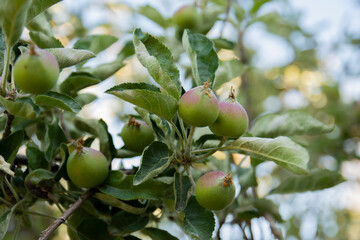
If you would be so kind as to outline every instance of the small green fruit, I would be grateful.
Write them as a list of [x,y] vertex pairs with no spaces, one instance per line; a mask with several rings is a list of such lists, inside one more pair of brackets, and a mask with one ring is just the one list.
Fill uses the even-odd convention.
[[233,90],[232,90],[227,100],[221,101],[219,103],[219,110],[220,108],[219,116],[213,124],[209,126],[210,130],[215,134],[219,136],[234,137],[238,137],[244,134],[248,127],[248,121],[249,123],[248,117],[246,111],[241,104],[237,102]]
[[67,172],[70,179],[74,184],[80,187],[86,188],[90,188],[95,187],[99,185],[104,182],[107,176],[109,171],[108,164],[106,157],[100,152],[94,149],[86,147],[83,147],[71,153],[68,159],[67,164]]
[[155,138],[153,132],[152,128],[142,121],[136,121],[135,118],[130,118],[128,123],[124,126],[120,134],[119,134],[122,138],[124,142],[125,146],[125,148],[136,152],[142,152],[146,146],[147,146],[153,142]]
[[232,181],[232,177],[231,174],[227,174],[223,172],[219,171],[213,171],[205,174],[199,178],[196,184],[195,195],[197,200],[200,205],[206,208],[213,210],[219,210],[223,209],[229,205],[233,201],[235,194],[236,190],[234,185]]
[[219,113],[219,109],[218,102],[216,97],[209,87],[209,83],[204,83],[203,86],[196,87],[186,92],[180,99],[178,109],[179,114],[183,121],[188,124],[197,127],[204,127],[214,123],[217,118]]
[[187,5],[180,8],[180,9],[176,11],[173,17],[173,19],[177,26],[181,29],[194,29],[198,24],[201,19],[196,7],[193,5]]
[[55,85],[58,79],[59,75],[59,66],[54,56],[50,53],[48,51],[33,47],[32,47],[29,52],[23,53],[17,60],[15,64],[13,69],[14,77],[15,82],[18,87],[25,92],[33,94],[42,94],[47,92],[52,89]]

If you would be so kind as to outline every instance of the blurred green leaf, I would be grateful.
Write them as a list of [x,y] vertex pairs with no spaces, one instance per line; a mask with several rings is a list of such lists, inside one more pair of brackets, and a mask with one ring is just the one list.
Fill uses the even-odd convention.
[[63,46],[61,42],[59,40],[52,36],[46,35],[45,33],[38,31],[30,31],[30,33],[29,34],[31,39],[38,47],[43,48],[63,48]]
[[268,199],[262,198],[251,199],[239,197],[237,200],[239,205],[239,208],[237,208],[237,213],[238,213],[237,217],[241,220],[249,220],[253,218],[258,218],[267,214],[271,215],[276,221],[280,222],[284,221],[283,220],[279,212],[278,206],[274,204],[274,202]]
[[345,181],[341,174],[331,171],[324,169],[313,169],[307,175],[301,176],[291,176],[281,182],[279,186],[271,190],[270,194],[287,194],[304,192],[309,191],[313,191],[320,190],[332,187]]
[[250,11],[250,13],[254,14],[266,3],[271,1],[273,0],[255,0],[253,6]]
[[5,43],[4,41],[1,26],[0,28],[0,73],[4,72],[3,71],[4,63],[4,53],[6,48]]
[[150,126],[151,126],[155,133],[157,137],[160,141],[163,141],[168,137],[172,136],[172,129],[169,123],[164,119],[156,115],[151,113],[144,109],[143,108],[135,107],[135,109],[146,123]]
[[45,157],[43,152],[42,152],[37,148],[33,146],[29,146],[29,144],[26,149],[26,156],[28,160],[28,164],[31,170],[40,169],[38,168],[48,169],[49,164]]
[[294,142],[290,139],[286,137],[278,137],[273,139],[269,138],[246,137],[242,137],[232,142],[229,146],[221,148],[227,150],[238,150],[247,154],[266,161],[272,161],[284,168],[296,174],[305,174],[307,171],[307,164],[309,160],[309,155],[307,151],[302,147]]
[[116,198],[106,194],[102,193],[95,193],[94,197],[102,201],[111,206],[122,209],[123,210],[126,212],[133,214],[141,214],[145,212],[146,210],[146,208],[142,208],[134,207]]
[[191,191],[192,185],[190,180],[188,176],[181,175],[180,173],[176,172],[174,176],[174,189],[175,203],[175,207],[176,211],[180,212],[184,210],[191,195]]
[[173,117],[177,110],[177,100],[171,96],[161,93],[159,88],[153,85],[145,83],[123,83],[112,88],[106,91],[106,92],[114,95],[120,98],[133,104],[143,108],[159,116],[169,120]]
[[247,70],[247,66],[243,65],[240,60],[235,59],[231,59],[233,60],[225,61],[220,61],[220,64],[215,76],[215,81],[213,85],[213,89],[214,91],[221,87],[221,85],[227,82],[236,77],[240,76]]
[[56,92],[51,91],[47,93],[42,95],[37,95],[35,98],[35,103],[42,106],[53,107],[59,108],[68,111],[75,113],[78,113],[81,109],[81,107],[74,99],[67,95]]
[[118,40],[115,36],[105,35],[90,35],[85,37],[78,40],[74,45],[74,49],[85,49],[91,51],[91,52],[96,54],[106,49]]
[[46,159],[50,162],[52,162],[56,156],[59,148],[62,143],[67,141],[67,139],[63,131],[60,127],[59,124],[58,119],[54,119],[52,123],[47,126],[47,129],[45,139],[45,155]]
[[238,177],[241,188],[248,187],[256,187],[257,185],[257,183],[254,168],[239,168],[236,172],[236,174]]
[[129,200],[140,199],[157,200],[163,197],[169,197],[167,193],[169,192],[170,186],[162,182],[152,179],[149,180],[139,185],[133,185],[134,175],[129,175],[123,178],[119,178],[118,174],[114,171],[111,171],[105,183],[99,187],[99,190],[104,193],[119,199],[127,201]]
[[189,56],[191,63],[193,75],[195,81],[198,86],[209,80],[210,82],[214,82],[215,77],[215,73],[217,69],[219,64],[219,60],[216,53],[214,49],[213,43],[205,35],[199,34],[192,34],[189,30],[185,30],[182,39],[183,45],[186,51]]
[[97,99],[97,96],[93,94],[89,93],[85,93],[81,94],[78,94],[75,98],[74,100],[77,102],[82,106],[80,107],[83,107],[88,104],[92,102]]
[[79,118],[74,118],[74,123],[77,128],[82,131],[88,132],[94,136],[99,138],[100,144],[100,150],[106,157],[109,161],[117,154],[113,145],[113,141],[111,135],[108,133],[106,124],[104,124],[103,120],[86,119],[77,117]]
[[8,231],[10,223],[11,217],[15,208],[13,208],[9,209],[6,205],[2,204],[0,206],[0,239],[4,239],[5,235]]
[[80,50],[68,48],[47,48],[46,50],[53,54],[55,57],[59,65],[60,69],[72,66],[87,60],[96,56],[93,52],[86,50]]
[[61,1],[62,0],[32,0],[32,3],[28,10],[27,15],[26,22],[27,24],[32,20],[38,15],[53,5]]
[[60,150],[61,162],[58,170],[55,175],[54,179],[55,181],[59,181],[61,178],[68,179],[69,179],[68,174],[67,176],[66,166],[67,160],[69,156],[69,153],[67,145],[64,143],[63,142],[60,146]]
[[142,6],[136,11],[138,12],[146,17],[156,23],[160,26],[164,28],[165,28],[169,27],[170,23],[171,22],[167,20],[161,15],[163,14],[159,13],[157,9],[149,5],[144,5],[146,6]]
[[215,221],[213,213],[209,210],[204,208],[197,203],[195,197],[191,197],[184,211],[185,213],[185,217],[183,222],[185,231],[188,234],[193,238],[201,240],[210,240],[215,227]]
[[116,233],[117,234],[122,235],[131,233],[139,230],[145,227],[149,221],[149,217],[148,216],[138,215],[131,214],[123,211],[121,211],[112,216],[110,226],[111,231]]
[[8,48],[11,48],[19,39],[22,33],[25,23],[28,9],[31,4],[32,0],[2,0],[0,3],[0,23]]
[[18,151],[24,140],[25,136],[24,132],[21,130],[14,132],[7,137],[3,139],[0,140],[0,155],[4,158],[6,162],[11,163],[12,163]]
[[98,79],[102,81],[108,78],[114,74],[120,69],[125,66],[125,65],[122,60],[122,57],[119,57],[119,58],[112,62],[99,65],[94,68],[82,68],[81,70],[89,73]]
[[144,67],[146,67],[150,74],[158,84],[166,90],[173,97],[178,100],[181,94],[181,83],[179,77],[179,71],[177,67],[174,62],[172,55],[168,48],[150,34],[143,34],[140,28],[134,31],[134,40],[133,38],[136,53],[139,60]]
[[158,228],[151,228],[150,227],[143,229],[142,232],[147,235],[150,236],[152,240],[177,240],[179,239],[175,237],[166,231]]
[[85,72],[73,72],[61,83],[60,87],[60,91],[69,95],[70,96],[75,97],[81,89],[100,83],[100,80],[89,73]]
[[83,220],[76,229],[81,234],[78,234],[78,239],[83,240],[98,240],[102,239],[111,240],[115,240],[115,238],[110,235],[108,231],[108,227],[107,223],[102,220],[95,218],[90,218]]
[[257,119],[250,132],[255,136],[266,137],[286,136],[303,135],[315,135],[327,133],[331,132],[334,128],[334,126],[328,126],[304,112],[299,111],[293,110],[277,114],[273,113],[262,116]]
[[155,141],[145,148],[142,155],[140,166],[134,177],[134,185],[139,185],[147,180],[152,178],[163,172],[169,165],[171,161],[171,157],[169,157],[169,151],[167,145],[159,141]]
[[34,119],[36,116],[37,115],[32,105],[27,102],[21,100],[20,98],[15,101],[15,102],[11,100],[5,98],[1,96],[0,97],[0,105],[10,113],[15,116],[21,117],[27,119]]
[[53,30],[51,25],[47,18],[45,13],[43,12],[34,18],[29,22],[27,23],[26,27],[31,31],[36,31],[41,32],[49,36],[53,36]]

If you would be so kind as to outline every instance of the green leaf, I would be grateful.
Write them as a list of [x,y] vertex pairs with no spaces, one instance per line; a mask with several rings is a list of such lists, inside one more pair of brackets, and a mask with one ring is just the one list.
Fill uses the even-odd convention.
[[41,32],[49,36],[53,36],[53,30],[51,25],[47,18],[46,14],[45,13],[41,13],[29,22],[28,22],[26,27],[31,31],[36,31]]
[[6,162],[11,163],[12,163],[21,145],[24,140],[25,136],[24,132],[21,130],[14,132],[7,137],[3,139],[0,140],[0,155],[4,158]]
[[297,193],[309,191],[313,191],[320,190],[332,187],[345,181],[341,174],[331,171],[324,169],[313,169],[307,175],[299,176],[291,176],[281,182],[279,186],[271,190],[270,194],[282,194]]
[[30,33],[29,34],[31,39],[38,47],[43,48],[62,48],[64,47],[60,41],[53,36],[46,35],[45,33],[38,31],[30,31]]
[[170,23],[171,22],[167,20],[161,15],[163,14],[159,13],[157,9],[149,5],[144,5],[146,6],[142,6],[136,11],[138,12],[146,17],[156,23],[160,26],[164,28],[165,28],[169,27]]
[[54,175],[51,171],[43,169],[36,169],[28,174],[25,179],[25,185],[28,191],[32,193],[34,196],[44,198],[48,198],[48,192],[51,192],[54,186]]
[[26,156],[28,160],[28,164],[30,168],[30,170],[34,170],[40,168],[48,169],[49,164],[45,157],[43,152],[41,152],[38,148],[31,146],[27,146],[26,151]]
[[149,221],[149,217],[148,216],[131,214],[123,211],[121,211],[112,216],[111,220],[110,227],[111,232],[122,235],[131,233],[140,230],[146,226]]
[[108,133],[106,124],[100,119],[101,120],[87,119],[79,118],[75,118],[74,121],[75,126],[81,131],[84,131],[89,133],[96,137],[98,137],[100,142],[100,151],[105,155],[108,160],[111,160],[114,156],[115,158],[116,153],[115,149],[113,145],[113,141],[111,135]]
[[79,63],[87,60],[96,56],[93,52],[86,50],[80,50],[68,48],[47,48],[46,50],[53,54],[55,57],[59,65],[60,69],[61,69],[75,65]]
[[108,78],[114,74],[125,65],[123,62],[122,57],[119,57],[119,58],[112,62],[99,65],[94,68],[82,68],[81,70],[89,73],[98,79],[102,81]]
[[104,193],[119,199],[127,201],[130,200],[140,199],[157,200],[164,197],[169,197],[168,193],[170,188],[170,186],[162,182],[152,179],[149,180],[141,184],[137,185],[133,185],[134,175],[129,175],[123,178],[119,177],[118,171],[111,171],[105,183],[99,187],[99,190]]
[[47,93],[42,95],[37,95],[35,98],[35,103],[42,106],[52,107],[56,107],[61,109],[75,113],[78,113],[81,109],[81,107],[74,99],[67,95],[56,92],[51,91]]
[[69,95],[73,97],[77,96],[78,91],[87,87],[100,83],[100,80],[89,73],[85,72],[73,72],[61,83],[60,87],[60,91]]
[[143,152],[139,169],[136,173],[134,179],[134,185],[139,185],[147,180],[152,178],[163,172],[169,165],[172,159],[169,156],[169,151],[167,145],[159,141],[155,141],[145,148]]
[[189,56],[191,63],[193,75],[195,81],[198,86],[209,80],[210,82],[214,82],[215,74],[219,64],[219,60],[217,55],[214,49],[213,43],[205,35],[199,34],[194,34],[190,32],[187,28],[184,32],[182,40],[184,48]]
[[90,35],[85,37],[78,40],[74,45],[74,49],[85,49],[90,51],[96,54],[106,49],[110,46],[117,41],[117,38],[113,36],[107,35]]
[[21,98],[17,99],[15,102],[11,100],[5,98],[1,96],[0,97],[0,105],[10,113],[15,116],[16,116],[27,119],[34,119],[36,116],[36,112],[33,107],[32,105],[25,101],[22,101]]
[[29,9],[28,10],[26,23],[28,23],[34,18],[41,13],[53,5],[61,1],[62,0],[32,0],[32,3]]
[[225,61],[220,61],[220,65],[219,68],[216,73],[216,79],[213,85],[213,91],[217,90],[218,89],[225,83],[236,77],[240,76],[247,70],[247,66],[243,65],[240,61],[236,59],[231,59],[233,60]]
[[142,234],[143,233],[149,236],[153,240],[177,240],[179,239],[175,237],[166,231],[158,228],[146,228],[142,230]]
[[174,184],[175,206],[176,211],[180,212],[184,210],[191,195],[191,189],[192,185],[190,180],[189,180],[188,176],[181,175],[180,173],[176,172],[174,176]]
[[194,238],[201,240],[210,240],[215,227],[215,221],[213,213],[209,210],[202,207],[196,201],[195,197],[191,197],[184,211],[185,212],[184,225],[185,232],[190,235]]
[[67,139],[63,131],[60,127],[59,124],[58,119],[54,119],[54,120],[51,124],[47,126],[47,129],[45,139],[45,155],[46,159],[50,162],[53,161],[56,156],[57,152],[59,148],[62,143],[67,141]]
[[153,85],[145,83],[123,83],[112,88],[106,91],[106,93],[110,93],[120,98],[133,104],[143,108],[169,121],[175,114],[177,110],[177,100],[171,96],[161,93],[159,88]]
[[146,33],[145,36],[140,29],[135,29],[134,34],[134,40],[133,38],[136,53],[139,60],[144,67],[146,67],[150,74],[158,84],[166,90],[173,97],[178,100],[181,94],[181,85],[179,71],[177,67],[174,62],[173,57],[171,53],[168,48],[164,45],[157,39],[151,35]]
[[95,218],[88,218],[81,222],[77,228],[76,227],[77,231],[81,234],[78,234],[78,239],[83,240],[97,240],[102,239],[111,240],[115,240],[115,238],[110,235],[108,231],[108,227],[107,223],[102,220]]
[[30,0],[2,0],[0,3],[0,22],[3,34],[4,34],[8,48],[11,48],[19,39],[22,33],[25,24],[27,12],[32,1]]
[[261,117],[256,120],[251,130],[251,133],[256,136],[265,137],[285,136],[304,135],[315,135],[327,133],[331,132],[334,128],[334,126],[328,126],[306,113],[299,111],[295,110],[291,110],[278,114],[268,114]]
[[141,214],[145,212],[146,210],[146,208],[142,208],[134,207],[116,198],[103,193],[95,193],[94,197],[102,201],[111,206],[122,209],[123,210],[126,212],[133,214]]
[[3,71],[4,63],[4,54],[6,47],[3,37],[2,30],[0,26],[0,73],[4,72]]
[[81,106],[82,107],[92,102],[97,99],[97,96],[93,94],[89,93],[82,93],[84,94],[80,94],[75,97],[75,101],[79,103]]
[[254,14],[266,3],[271,1],[273,0],[255,0],[253,6],[250,11],[250,13]]
[[63,142],[60,146],[60,151],[61,161],[60,166],[58,170],[55,175],[54,179],[55,181],[59,181],[61,178],[68,179],[69,179],[68,174],[67,176],[66,166],[67,160],[69,156],[69,153],[67,145],[64,143]]
[[4,237],[8,231],[10,223],[11,217],[15,208],[14,207],[10,209],[5,205],[0,205],[0,239],[4,239]]
[[172,135],[172,128],[170,124],[164,119],[141,108],[137,107],[135,107],[135,109],[146,123],[150,126],[151,126],[155,133],[157,137],[160,141],[164,141],[167,137],[171,137]]
[[307,151],[302,147],[294,142],[290,139],[286,137],[278,137],[273,139],[269,138],[247,137],[242,137],[232,142],[229,146],[221,148],[223,149],[234,150],[238,150],[244,152],[249,155],[266,161],[272,161],[284,168],[296,174],[305,174],[307,171],[307,164],[309,160],[309,156]]
[[239,168],[236,174],[238,177],[240,186],[243,188],[246,187],[256,187],[257,185],[254,168]]
[[239,196],[238,201],[239,207],[237,210],[238,214],[238,218],[241,220],[249,220],[252,218],[258,218],[260,217],[268,214],[272,216],[276,221],[280,222],[284,221],[283,220],[279,212],[279,210],[278,206],[274,204],[271,200],[263,198],[253,199],[245,199]]
[[11,169],[11,164],[5,161],[3,157],[3,156],[0,155],[0,171],[14,177],[14,173]]

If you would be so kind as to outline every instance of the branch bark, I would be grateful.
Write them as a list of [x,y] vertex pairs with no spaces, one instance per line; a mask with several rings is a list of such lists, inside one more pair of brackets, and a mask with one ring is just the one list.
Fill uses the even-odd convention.
[[6,110],[3,112],[7,115],[7,119],[5,129],[3,134],[2,139],[5,139],[7,137],[11,134],[11,126],[13,121],[15,117],[15,116],[10,113]]
[[79,208],[82,204],[94,194],[94,190],[93,189],[89,189],[69,208],[58,218],[46,229],[43,231],[41,233],[38,239],[39,240],[44,240],[48,239],[51,234],[63,223]]

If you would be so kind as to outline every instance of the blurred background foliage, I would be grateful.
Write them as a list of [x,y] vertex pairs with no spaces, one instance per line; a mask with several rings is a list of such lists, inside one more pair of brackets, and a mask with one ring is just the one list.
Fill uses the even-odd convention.
[[[292,138],[297,142],[306,146],[311,156],[310,168],[323,168],[340,172],[347,181],[333,188],[326,190],[288,195],[270,195],[270,199],[277,203],[284,223],[278,226],[286,232],[286,239],[358,239],[360,219],[360,161],[360,24],[360,18],[355,13],[360,10],[359,2],[354,0],[338,1],[263,0],[198,0],[199,11],[205,20],[194,31],[203,33],[213,40],[221,62],[218,70],[214,87],[218,96],[224,97],[233,85],[237,90],[237,97],[247,110],[251,121],[264,114],[292,109],[296,109],[307,112],[324,123],[335,126],[335,130],[328,134],[319,136],[301,136]],[[132,31],[137,27],[159,38],[172,52],[177,63],[181,70],[180,77],[188,91],[192,85],[190,64],[180,43],[181,29],[177,29],[172,20],[173,13],[183,5],[195,3],[193,1],[141,0],[130,1],[110,0],[83,0],[75,1],[65,0],[47,10],[46,15],[52,25],[54,37],[65,47],[72,47],[78,39],[89,35],[108,34],[116,37],[110,48],[98,54],[96,59],[88,61],[87,66],[92,67],[104,63],[113,61],[126,42],[132,39]],[[117,146],[122,146],[122,141],[117,135],[127,114],[135,113],[131,105],[102,92],[115,84],[131,81],[152,81],[135,56],[126,61],[126,65],[112,77],[98,85],[83,90],[97,96],[98,100],[86,106],[80,114],[89,118],[103,118],[108,124]],[[268,161],[257,168],[259,195],[264,196],[290,174]],[[268,239],[270,231],[263,219],[253,219],[255,239]],[[18,239],[35,239],[36,233],[50,224],[35,218],[30,220],[39,224],[34,233],[22,232]],[[222,239],[234,239],[238,230],[226,223],[223,228]],[[138,164],[137,159],[132,162],[115,162],[119,165]],[[72,69],[65,69],[62,73],[62,80],[70,73]],[[23,39],[30,40],[29,31],[24,31]],[[64,239],[63,233],[53,239]],[[244,164],[250,166],[250,162],[248,158]],[[234,62],[224,62],[233,58]],[[33,208],[44,208],[37,205]],[[64,230],[62,225],[60,232]]]

